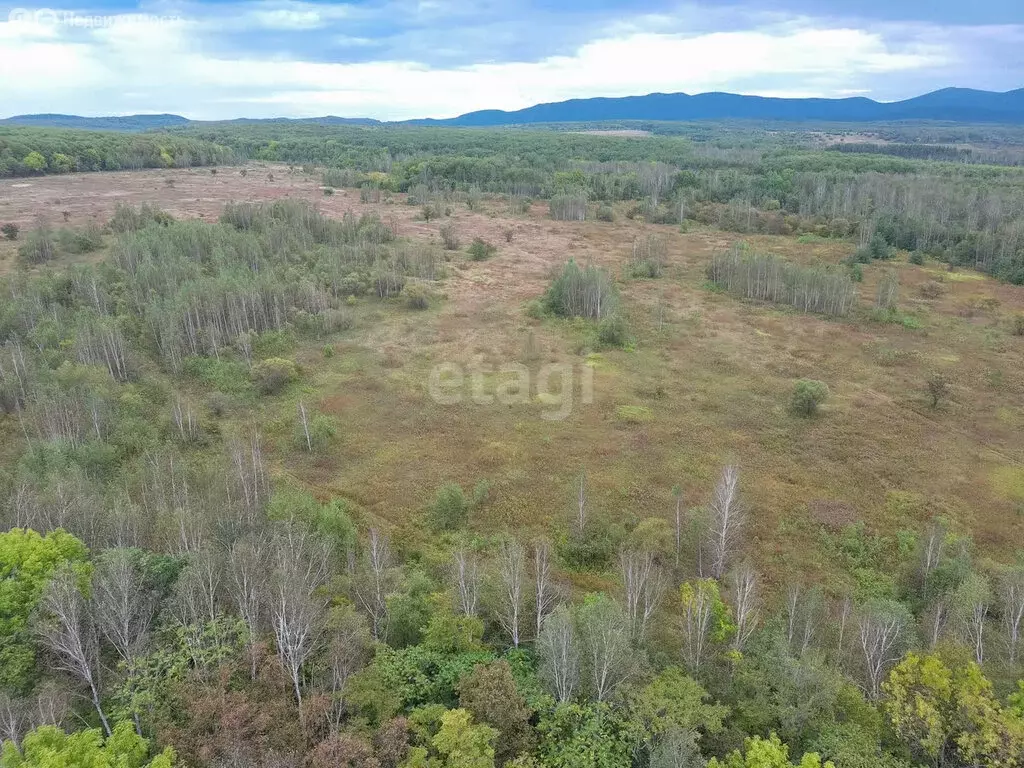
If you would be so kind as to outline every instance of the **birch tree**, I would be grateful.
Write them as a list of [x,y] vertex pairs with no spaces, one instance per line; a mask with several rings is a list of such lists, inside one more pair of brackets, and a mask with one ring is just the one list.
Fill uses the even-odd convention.
[[739,497],[739,471],[737,466],[731,464],[724,467],[714,491],[710,508],[710,516],[707,537],[711,563],[710,573],[713,578],[722,579],[730,560],[740,546],[740,536],[745,523],[746,514]]
[[89,689],[91,700],[106,734],[112,734],[109,722],[101,704],[100,689],[99,641],[94,620],[89,611],[89,605],[82,593],[77,575],[70,570],[63,570],[52,579],[45,590],[40,605],[40,619],[36,626],[40,642],[52,653],[55,669],[65,672],[84,683]]
[[305,716],[302,697],[302,666],[319,647],[322,637],[326,600],[318,594],[329,578],[330,552],[324,543],[313,539],[312,535],[297,524],[288,522],[278,530],[272,542],[271,563],[273,568],[270,583],[268,607],[279,658],[292,683],[297,703],[300,723],[305,729]]
[[539,671],[558,702],[570,701],[579,683],[579,649],[571,615],[567,607],[559,605],[545,620],[536,642],[537,652],[540,660]]
[[496,615],[499,623],[511,642],[514,648],[518,648],[521,641],[523,622],[527,621],[526,554],[525,548],[516,539],[508,539],[499,544],[496,565],[498,579]]

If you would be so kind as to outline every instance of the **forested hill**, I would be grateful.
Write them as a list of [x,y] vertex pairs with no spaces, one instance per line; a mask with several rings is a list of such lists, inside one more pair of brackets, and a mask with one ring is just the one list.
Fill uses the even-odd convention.
[[[1024,124],[1024,88],[1002,93],[963,88],[946,88],[928,94],[896,102],[880,102],[864,97],[835,99],[821,98],[776,98],[714,92],[691,95],[684,93],[660,93],[614,98],[588,98],[541,104],[515,111],[481,110],[446,119],[424,119],[404,121],[412,125],[488,126],[624,120],[677,121],[715,120],[756,120],[848,122],[923,120]],[[0,125],[24,125],[102,130],[137,131],[203,123],[172,114],[93,117],[51,114],[14,116],[0,121]],[[236,123],[286,122],[335,125],[342,124],[381,124],[375,119],[327,116],[314,118],[238,119]]]
[[1000,93],[958,88],[947,88],[907,100],[888,103],[878,102],[867,98],[821,99],[774,98],[723,93],[706,93],[694,95],[679,93],[611,98],[575,99],[561,102],[537,105],[517,111],[486,110],[468,113],[449,120],[421,122],[466,126],[484,126],[560,122],[575,122],[609,120],[642,120],[677,121],[739,119],[762,120],[857,122],[904,120],[925,120],[1024,123],[1024,89]]

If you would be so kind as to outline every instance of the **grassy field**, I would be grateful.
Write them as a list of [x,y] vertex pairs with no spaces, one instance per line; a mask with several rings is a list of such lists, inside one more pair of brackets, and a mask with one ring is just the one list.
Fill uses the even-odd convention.
[[[428,535],[418,523],[436,488],[453,479],[468,490],[484,479],[491,485],[486,501],[475,510],[471,525],[476,532],[550,533],[567,526],[574,509],[577,476],[586,470],[592,514],[617,524],[674,513],[673,486],[680,486],[687,506],[705,504],[720,466],[731,458],[741,463],[743,495],[751,512],[751,555],[777,583],[799,572],[826,580],[840,578],[819,543],[825,530],[863,519],[869,530],[891,534],[941,514],[974,537],[981,551],[1005,558],[1024,544],[1024,340],[1011,334],[1013,314],[1024,311],[1024,289],[932,262],[915,267],[900,253],[894,261],[865,265],[859,305],[847,318],[832,319],[739,300],[708,287],[705,270],[713,254],[729,248],[739,236],[706,228],[687,231],[627,219],[619,209],[615,222],[558,222],[547,217],[547,205],[535,204],[525,216],[510,215],[503,200],[493,197],[474,212],[456,203],[449,218],[464,247],[448,253],[447,275],[426,312],[362,297],[350,307],[353,326],[343,333],[286,350],[302,365],[301,382],[277,397],[252,400],[276,474],[325,496],[348,498],[362,522],[387,522],[400,542],[420,542]],[[405,239],[439,241],[439,221],[423,221],[399,194],[382,203],[360,203],[357,190],[324,196],[316,178],[276,166],[250,166],[243,177],[238,168],[83,175],[32,180],[30,189],[0,183],[0,220],[31,226],[30,208],[58,224],[65,209],[72,224],[108,218],[116,202],[154,202],[179,217],[214,218],[226,200],[301,197],[315,200],[328,215],[375,211]],[[570,258],[607,267],[616,277],[633,342],[627,349],[599,349],[584,324],[531,317],[527,304],[544,292],[553,270]],[[525,404],[472,403],[470,373],[478,369],[485,389],[500,383],[499,367],[519,363],[535,378],[546,363],[570,365],[577,389],[585,367],[593,374],[593,403],[582,403],[579,391],[565,420],[542,419],[554,406],[533,394]],[[836,264],[855,249],[848,241],[761,235],[746,238],[749,248],[801,263]],[[296,449],[293,434],[298,400],[336,417],[341,429],[328,452],[312,455]],[[669,264],[661,279],[631,279],[624,274],[634,238],[653,233],[665,240]],[[788,410],[794,382],[801,378],[821,379],[832,395],[816,419],[800,419]],[[461,404],[438,404],[429,392],[433,367],[454,362],[468,373]],[[880,319],[872,313],[877,281],[889,269],[900,274],[899,313]],[[936,371],[951,381],[951,396],[932,409],[925,382]],[[468,260],[464,248],[476,236],[497,245],[497,255],[480,262]],[[0,247],[0,272],[13,269],[14,243]]]

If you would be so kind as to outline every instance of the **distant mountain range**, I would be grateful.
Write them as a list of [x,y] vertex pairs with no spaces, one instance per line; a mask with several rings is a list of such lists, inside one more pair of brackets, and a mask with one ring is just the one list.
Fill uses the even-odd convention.
[[[798,122],[866,122],[914,120],[1024,124],[1024,88],[1002,93],[963,88],[948,88],[897,102],[879,102],[863,97],[837,99],[815,98],[775,98],[714,92],[692,95],[679,93],[609,98],[589,98],[542,104],[516,111],[486,110],[471,112],[451,119],[426,119],[403,121],[394,124],[486,127],[516,125],[634,120],[654,121],[751,120]],[[25,125],[106,130],[137,131],[203,123],[172,114],[96,118],[51,114],[15,116],[0,121],[0,125]],[[288,122],[322,124],[382,125],[381,121],[368,118],[347,118],[329,116],[317,118],[240,119],[227,122],[244,123]]]

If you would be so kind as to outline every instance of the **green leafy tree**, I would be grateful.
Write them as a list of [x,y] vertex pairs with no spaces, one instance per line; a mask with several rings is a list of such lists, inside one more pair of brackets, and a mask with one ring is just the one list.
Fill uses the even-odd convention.
[[1004,709],[994,695],[991,684],[974,662],[951,668],[936,654],[923,655],[911,653],[895,667],[882,687],[886,697],[884,707],[895,731],[904,741],[917,759],[929,761],[938,766],[962,765],[1017,766],[1024,752],[1024,721],[1011,709]]
[[707,768],[795,768],[836,768],[831,761],[822,762],[820,755],[812,752],[804,754],[799,763],[790,763],[789,758],[789,749],[774,733],[767,740],[757,736],[745,740],[745,751],[736,750],[723,760],[712,758],[709,762]]
[[116,726],[110,736],[104,740],[101,729],[90,729],[67,734],[55,726],[44,726],[33,730],[24,737],[20,749],[12,741],[4,742],[0,768],[144,768],[173,768],[175,761],[175,751],[169,747],[148,762],[149,742],[136,733],[130,722],[124,721]]
[[87,579],[89,570],[86,547],[79,539],[62,530],[56,530],[44,536],[33,530],[16,528],[0,535],[0,685],[8,689],[23,690],[30,684],[35,659],[34,644],[28,626],[29,619],[52,576],[64,565],[70,565],[83,581]]
[[478,666],[460,681],[458,686],[460,706],[469,711],[478,722],[488,725],[496,729],[495,753],[497,765],[504,765],[514,757],[531,749],[534,742],[533,729],[530,722],[533,712],[517,688],[510,664],[503,659],[492,663]]
[[630,765],[634,747],[637,742],[636,735],[629,723],[621,718],[611,706],[604,702],[589,704],[564,703],[543,714],[537,727],[542,739],[537,753],[544,768],[619,768]]
[[25,167],[34,172],[41,173],[47,169],[47,162],[44,156],[39,151],[32,151],[26,155],[22,161]]
[[495,753],[493,742],[497,734],[496,730],[486,725],[474,724],[472,714],[463,708],[444,711],[440,716],[440,727],[430,741],[434,754],[426,747],[414,747],[403,765],[407,768],[495,768]]

